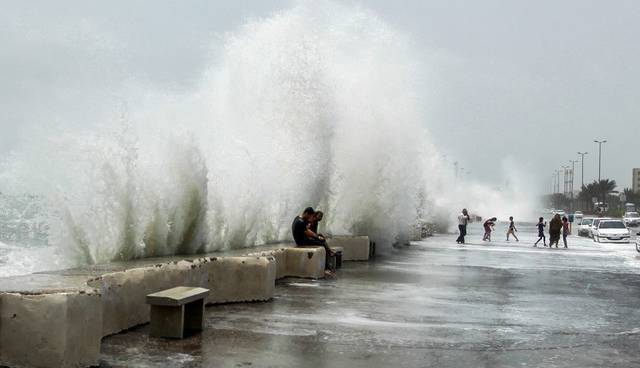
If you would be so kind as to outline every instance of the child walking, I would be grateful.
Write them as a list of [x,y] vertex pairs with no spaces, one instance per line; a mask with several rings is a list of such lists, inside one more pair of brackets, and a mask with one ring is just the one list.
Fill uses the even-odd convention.
[[544,247],[548,246],[547,245],[546,242],[546,238],[544,233],[544,229],[546,225],[546,223],[544,223],[544,218],[540,217],[537,225],[539,238],[535,243],[533,247],[536,247],[540,240],[543,240]]
[[507,239],[505,240],[509,241],[509,236],[512,235],[517,240],[515,241],[519,241],[518,237],[515,234],[516,231],[517,233],[517,228],[516,228],[514,223],[513,216],[510,216],[509,219],[510,220],[509,227],[507,233]]
[[494,225],[497,220],[496,216],[485,221],[483,225],[485,233],[484,234],[483,241],[491,241],[491,235]]
[[567,238],[569,234],[570,230],[569,229],[569,224],[568,219],[566,216],[562,218],[562,234],[564,246],[564,248],[568,248],[567,243]]

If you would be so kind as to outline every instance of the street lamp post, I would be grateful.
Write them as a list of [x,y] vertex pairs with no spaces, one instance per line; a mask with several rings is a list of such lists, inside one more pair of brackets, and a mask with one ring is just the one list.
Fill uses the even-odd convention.
[[569,166],[562,165],[563,177],[563,195],[565,195],[566,197],[568,190],[568,172]]
[[[602,144],[606,143],[607,141],[608,140],[604,140],[598,141],[600,140],[594,140],[594,142],[598,144],[599,159],[598,162],[598,185],[601,186],[601,150]],[[601,190],[602,200],[602,204],[604,210],[605,200],[605,195],[604,190]]]
[[[584,184],[584,156],[588,154],[588,152],[584,151],[586,152],[577,152],[581,157],[581,191],[583,191],[585,189]],[[588,200],[589,199],[585,198],[585,205],[584,210],[587,210],[588,208],[587,202]]]
[[570,188],[571,194],[570,199],[571,197],[570,207],[570,211],[573,212],[574,192],[574,180],[575,164],[579,161],[575,160],[570,160],[572,166],[570,174]]

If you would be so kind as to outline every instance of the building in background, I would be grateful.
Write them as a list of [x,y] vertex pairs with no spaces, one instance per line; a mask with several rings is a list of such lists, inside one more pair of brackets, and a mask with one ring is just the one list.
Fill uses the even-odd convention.
[[632,171],[632,189],[634,193],[640,193],[640,168],[634,168]]

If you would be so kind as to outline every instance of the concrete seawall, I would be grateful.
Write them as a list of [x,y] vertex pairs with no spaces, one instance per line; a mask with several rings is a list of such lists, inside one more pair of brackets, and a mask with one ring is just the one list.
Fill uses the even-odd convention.
[[[144,300],[147,294],[177,286],[200,286],[211,290],[207,304],[271,300],[276,279],[287,277],[320,278],[324,276],[325,253],[324,248],[296,248],[291,245],[279,245],[251,250],[220,253],[191,257],[171,257],[95,266],[86,268],[0,279],[0,365],[35,367],[84,367],[98,364],[100,353],[100,342],[103,337],[149,322],[149,307]],[[363,237],[353,237],[351,244],[347,237],[341,237],[340,246],[361,248],[364,243]]]

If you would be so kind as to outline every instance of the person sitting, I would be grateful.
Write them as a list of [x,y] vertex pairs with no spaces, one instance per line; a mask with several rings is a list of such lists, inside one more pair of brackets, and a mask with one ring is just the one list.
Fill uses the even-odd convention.
[[325,236],[319,233],[318,230],[319,222],[322,221],[323,217],[323,212],[321,211],[315,211],[315,213],[312,217],[311,221],[309,223],[309,229],[318,236],[319,239],[326,240]]
[[[307,207],[301,215],[295,217],[292,226],[292,232],[295,243],[299,247],[324,247],[327,261],[324,268],[328,270],[329,261],[328,261],[329,257],[336,255],[328,246],[325,239],[310,229],[310,226],[315,216],[315,210],[311,207]],[[333,275],[332,271],[327,271],[329,276]]]

